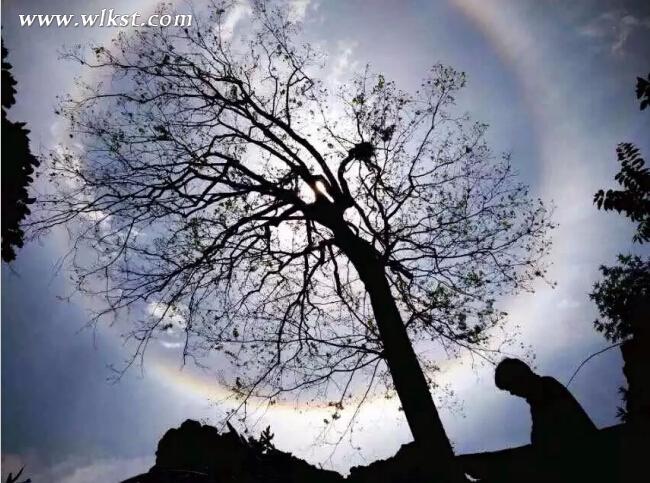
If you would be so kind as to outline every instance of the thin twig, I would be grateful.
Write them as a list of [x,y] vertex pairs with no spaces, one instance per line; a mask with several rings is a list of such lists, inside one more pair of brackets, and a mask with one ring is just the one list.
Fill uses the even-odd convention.
[[614,344],[592,354],[584,360],[582,362],[577,368],[565,386],[567,387],[569,386],[577,374],[586,363],[594,357],[613,348],[617,347],[621,345],[627,341],[621,341],[621,342]]

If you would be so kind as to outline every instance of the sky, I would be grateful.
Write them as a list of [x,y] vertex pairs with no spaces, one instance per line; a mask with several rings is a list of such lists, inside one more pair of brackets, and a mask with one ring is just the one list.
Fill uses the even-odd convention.
[[[617,252],[640,252],[631,242],[633,226],[618,215],[597,211],[591,202],[595,190],[612,185],[616,169],[615,144],[631,140],[650,153],[650,116],[639,112],[634,93],[635,78],[650,71],[650,3],[642,1],[476,0],[403,1],[363,0],[295,0],[293,8],[304,24],[307,38],[328,53],[327,76],[342,83],[367,63],[406,90],[415,88],[430,66],[441,61],[467,73],[468,84],[458,102],[474,119],[490,123],[488,139],[495,152],[511,152],[513,164],[534,194],[555,205],[550,277],[557,286],[539,285],[535,293],[505,298],[499,304],[521,328],[520,341],[535,352],[537,371],[566,383],[582,360],[608,344],[591,327],[596,314],[588,295],[602,263],[613,263]],[[101,325],[95,332],[84,329],[91,301],[78,298],[64,300],[69,291],[65,272],[57,263],[70,245],[65,233],[58,232],[25,247],[11,266],[2,263],[2,475],[26,465],[26,474],[36,482],[116,481],[147,470],[153,463],[156,443],[165,431],[189,418],[215,423],[222,411],[215,402],[224,393],[207,374],[182,366],[177,353],[158,351],[146,360],[144,369],[131,371],[117,384],[109,382],[111,364],[120,364],[128,355],[117,329]],[[54,114],[56,96],[71,92],[78,67],[57,57],[63,45],[109,41],[118,29],[20,28],[17,15],[33,13],[96,13],[107,7],[123,13],[151,11],[155,1],[5,0],[2,6],[2,33],[18,85],[18,99],[9,117],[29,123],[32,150],[46,151],[59,143],[62,127]],[[448,384],[456,397],[441,406],[441,417],[457,452],[464,453],[519,445],[529,442],[530,420],[526,403],[494,388],[492,370],[461,359],[443,366],[439,383]],[[309,461],[346,472],[349,467],[389,456],[411,438],[402,415],[391,402],[371,401],[362,412],[351,443],[344,441],[331,456],[332,446],[314,443],[322,430],[323,412],[284,405],[265,414],[261,424],[271,424],[277,446]],[[592,359],[579,373],[569,387],[599,428],[617,423],[618,387],[624,383],[617,349]],[[239,22],[246,22],[245,8],[240,9]]]

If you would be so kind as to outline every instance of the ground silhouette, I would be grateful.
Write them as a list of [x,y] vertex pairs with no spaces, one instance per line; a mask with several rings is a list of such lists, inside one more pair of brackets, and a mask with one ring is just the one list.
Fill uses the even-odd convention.
[[[345,478],[340,474],[313,466],[289,453],[281,451],[262,439],[244,438],[230,425],[227,432],[220,433],[216,428],[187,419],[179,428],[170,429],[159,441],[155,465],[146,473],[130,478],[122,483],[218,483],[225,482],[248,483],[298,482],[305,483],[402,483],[422,481],[428,470],[421,468],[421,460],[413,443],[406,444],[391,458],[376,461],[366,466],[353,467]],[[536,452],[532,444],[498,451],[460,455],[455,458],[463,471],[475,481],[508,483],[537,482],[548,482],[549,473],[546,469],[551,462]],[[602,462],[597,473],[585,467],[578,474],[571,466],[563,473],[555,474],[554,482],[619,482],[636,481],[631,478],[633,464],[631,448],[640,447],[641,441],[635,439],[628,425],[623,424],[596,431],[589,446],[593,460]],[[569,450],[573,456],[580,449]],[[436,458],[431,458],[432,465]]]

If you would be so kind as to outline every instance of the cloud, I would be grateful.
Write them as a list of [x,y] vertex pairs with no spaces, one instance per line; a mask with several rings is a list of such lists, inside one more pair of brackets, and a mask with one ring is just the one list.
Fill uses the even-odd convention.
[[[137,457],[139,458],[121,459],[114,458],[101,460],[91,464],[70,469],[61,475],[52,474],[52,476],[59,477],[58,481],[61,483],[82,483],[93,482],[100,483],[104,482],[109,483],[113,483],[147,471],[149,467],[153,465],[153,457]],[[38,481],[56,481],[43,478]]]
[[248,2],[241,1],[236,3],[232,9],[229,12],[223,21],[221,34],[224,39],[231,39],[238,23],[250,15],[253,12]]
[[558,304],[557,308],[560,310],[570,310],[579,308],[581,306],[581,302],[577,300],[569,298],[562,298]]
[[173,307],[161,302],[150,302],[147,307],[147,311],[150,316],[157,319],[161,319],[161,322],[165,323],[166,322],[172,325],[167,331],[171,333],[176,329],[184,330],[187,324],[185,318],[179,313],[181,309],[176,307]]
[[354,52],[358,45],[358,43],[354,41],[337,41],[335,52],[331,55],[331,72],[329,76],[329,80],[332,84],[336,84],[347,81],[349,76],[358,69],[358,61],[354,59]]
[[[311,4],[311,0],[291,0],[289,3],[289,17],[291,21],[300,22],[306,18],[307,12]],[[318,8],[318,4],[314,4],[312,8],[316,9]]]
[[166,341],[162,340],[164,341],[160,341],[160,345],[167,349],[177,349],[183,347],[183,342],[170,342]]
[[185,346],[185,330],[187,326],[187,322],[185,318],[182,314],[185,306],[176,307],[160,302],[150,302],[146,309],[149,316],[154,319],[159,320],[161,327],[165,327],[164,333],[159,334],[158,343],[165,349],[177,349]]
[[3,481],[10,472],[16,473],[24,465],[23,478],[30,478],[35,482],[70,483],[114,483],[145,472],[154,464],[154,456],[127,457],[121,458],[104,458],[92,461],[75,456],[53,464],[45,465],[33,454],[26,455],[10,454],[2,454],[2,477]]
[[579,31],[582,35],[596,39],[607,45],[613,54],[621,55],[625,54],[627,45],[631,36],[638,31],[650,30],[650,16],[646,17],[641,17],[632,15],[622,10],[611,10],[601,14],[580,28]]

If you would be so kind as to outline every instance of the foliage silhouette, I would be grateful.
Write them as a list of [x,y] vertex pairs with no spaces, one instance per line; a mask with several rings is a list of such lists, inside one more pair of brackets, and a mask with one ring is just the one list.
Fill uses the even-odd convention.
[[[629,387],[620,389],[626,408],[619,408],[619,417],[644,431],[650,430],[650,387],[647,377],[650,366],[650,328],[648,317],[650,310],[650,258],[633,255],[618,255],[618,265],[599,267],[604,279],[595,283],[590,298],[596,303],[600,316],[594,323],[595,328],[604,335],[606,339],[620,345],[625,364],[623,368]],[[622,213],[638,225],[632,241],[642,244],[650,240],[650,173],[637,147],[630,143],[620,143],[617,148],[617,155],[622,168],[614,178],[624,189],[616,191],[610,189],[606,192],[600,190],[595,194],[594,201],[599,209],[612,210]],[[644,111],[650,100],[650,75],[648,79],[637,78],[636,94],[640,102],[640,109]]]
[[634,255],[618,255],[618,265],[599,267],[604,279],[595,283],[590,297],[596,304],[601,317],[593,323],[595,328],[604,335],[607,340],[617,342],[627,339],[633,335],[632,321],[638,308],[638,300],[650,297],[650,260]]
[[637,77],[636,94],[637,97],[640,101],[640,109],[643,110],[647,108],[650,104],[650,74],[648,74],[647,80],[641,77]]
[[[638,148],[633,143],[620,143],[617,147],[617,157],[622,169],[615,175],[615,179],[621,186],[623,190],[599,190],[594,196],[594,202],[598,209],[609,210],[615,210],[619,213],[623,212],[632,221],[638,224],[636,233],[632,239],[636,242],[643,243],[650,240],[650,171],[645,166],[645,161],[641,156]],[[640,102],[640,109],[644,110],[650,103],[650,73],[647,80],[638,76],[636,88],[636,95]]]
[[12,472],[10,472],[7,476],[5,483],[31,483],[31,478],[29,478],[25,480],[19,481],[19,479],[24,471],[24,467],[18,471],[18,473],[14,476]]
[[601,189],[594,195],[594,202],[598,208],[606,211],[615,210],[619,213],[623,212],[632,221],[638,223],[637,231],[633,238],[635,242],[643,243],[650,240],[650,170],[646,169],[644,159],[640,156],[638,148],[630,143],[620,143],[617,148],[617,156],[621,166],[620,172],[616,174],[615,179],[624,189],[620,190],[614,190],[610,189],[605,192]]
[[16,258],[16,250],[24,245],[24,233],[20,223],[30,214],[29,206],[35,199],[28,196],[28,187],[32,183],[34,170],[39,164],[38,160],[30,152],[28,135],[30,131],[25,128],[25,123],[9,121],[6,110],[16,103],[16,82],[11,73],[11,65],[6,59],[8,52],[3,43],[2,48],[2,127],[2,208],[2,247],[1,252],[3,261],[10,262]]
[[73,49],[68,56],[111,80],[86,86],[79,97],[64,99],[59,112],[70,121],[70,134],[84,149],[52,155],[51,172],[59,190],[41,203],[39,216],[33,223],[36,233],[64,224],[75,233],[77,288],[104,298],[105,304],[94,320],[126,310],[150,312],[129,334],[138,343],[131,363],[142,356],[151,339],[181,329],[184,359],[214,353],[224,367],[223,381],[238,396],[244,410],[249,399],[265,398],[272,405],[287,392],[330,402],[335,420],[357,392],[362,403],[372,389],[394,387],[416,443],[450,466],[453,453],[430,393],[437,357],[463,350],[489,357],[488,329],[501,326],[505,315],[494,306],[498,295],[531,289],[534,280],[545,275],[543,259],[548,250],[549,214],[541,200],[530,199],[527,187],[518,182],[507,156],[496,160],[483,140],[486,127],[454,112],[455,97],[465,84],[465,76],[449,67],[436,64],[415,95],[406,94],[382,76],[366,71],[335,92],[316,77],[323,57],[297,38],[299,31],[285,11],[254,1],[250,25],[235,33],[228,23],[230,5],[214,3],[209,15],[191,29],[146,29],[118,37],[110,48]]

